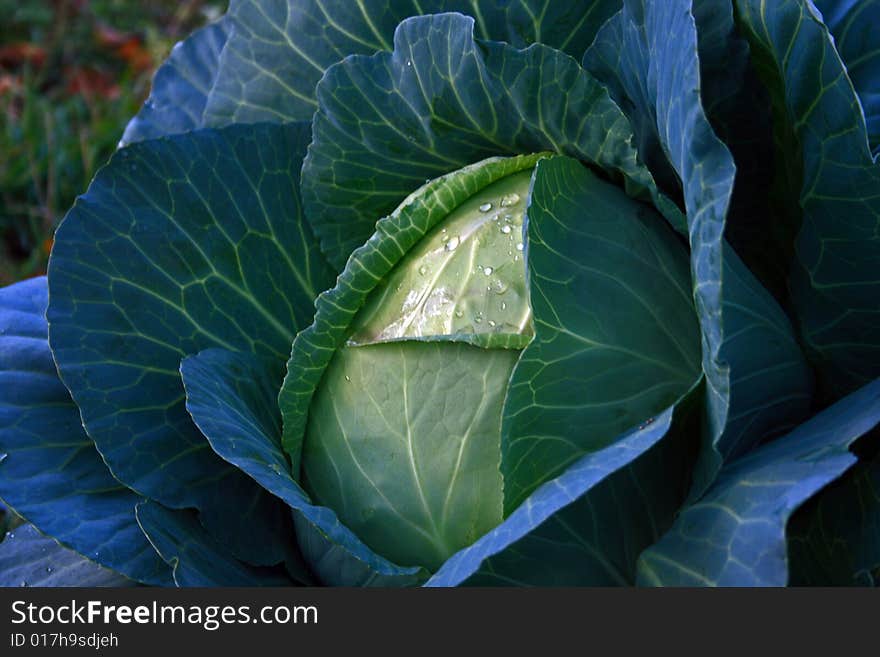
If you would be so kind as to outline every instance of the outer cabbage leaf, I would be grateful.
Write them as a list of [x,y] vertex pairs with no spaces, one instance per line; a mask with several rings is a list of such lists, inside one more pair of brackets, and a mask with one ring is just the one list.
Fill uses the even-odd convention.
[[151,92],[143,107],[128,124],[120,142],[120,146],[147,139],[186,132],[209,126],[205,119],[205,109],[209,93],[217,78],[220,54],[227,41],[231,29],[229,20],[225,18],[196,31],[186,39],[176,44],[168,58],[157,70],[152,81]]
[[655,545],[643,553],[639,561],[639,584],[650,585],[703,586],[785,586],[789,580],[786,527],[793,513],[805,502],[852,466],[858,459],[849,449],[853,442],[880,423],[880,379],[840,401],[786,435],[725,466],[711,489],[696,503],[683,511],[670,531]]
[[380,0],[361,0],[354,2],[335,0],[233,0],[227,18],[235,28],[220,58],[220,70],[208,101],[207,116],[210,126],[239,122],[310,120],[316,108],[315,88],[326,68],[352,54],[370,55],[378,50],[391,50],[391,38],[397,25],[407,17],[444,11],[460,11],[475,17],[480,38],[506,41],[519,48],[538,41],[579,57],[591,42],[597,29],[620,5],[620,0],[578,0],[560,3],[549,0]]
[[281,568],[254,567],[240,561],[206,532],[193,512],[189,510],[170,510],[153,501],[144,501],[135,508],[138,522],[156,550],[172,568],[174,581],[180,587],[233,586],[290,586],[293,582]]
[[857,585],[880,586],[880,458],[876,457],[872,460],[860,463],[808,502],[793,515],[788,526],[789,585]]
[[280,562],[292,528],[284,505],[214,454],[187,414],[178,368],[182,357],[215,346],[251,352],[275,361],[280,370],[296,331],[311,322],[314,296],[333,280],[301,215],[296,180],[309,128],[296,124],[247,126],[197,132],[134,144],[117,152],[59,227],[49,269],[50,304],[48,310],[50,343],[62,377],[80,408],[85,426],[115,476],[137,492],[173,508],[196,507],[205,526],[245,560],[261,565]]
[[64,586],[87,587],[118,587],[135,586],[135,582],[113,571],[102,567],[77,553],[62,546],[51,538],[41,535],[33,525],[25,524],[8,533],[0,544],[0,587],[60,587]]
[[880,152],[880,32],[877,28],[880,23],[880,0],[811,0],[821,12],[823,20],[833,36],[837,51],[846,67],[846,71],[860,100],[866,121],[868,139],[876,157]]
[[[555,157],[538,162],[529,196],[527,253],[528,281],[536,334],[517,364],[508,387],[502,427],[502,465],[506,515],[515,510],[538,485],[561,474],[571,463],[616,441],[621,434],[673,404],[700,379],[700,333],[692,298],[688,253],[676,234],[651,207],[633,200],[571,158]],[[676,473],[671,468],[663,472],[671,491],[677,488]]]
[[697,30],[701,83],[701,96],[705,112],[718,136],[730,150],[736,164],[736,178],[725,225],[725,237],[747,266],[784,307],[787,302],[787,281],[793,246],[793,238],[800,223],[800,210],[778,201],[787,197],[793,178],[790,163],[777,161],[773,154],[774,144],[773,115],[770,109],[770,100],[751,63],[748,43],[736,30],[732,3],[727,0],[697,0],[692,9]]
[[79,411],[58,376],[47,339],[47,326],[44,315],[48,299],[46,278],[40,277],[0,289],[0,456],[0,497],[20,515],[66,547],[88,556],[91,560],[141,582],[160,585],[171,583],[170,570],[154,551],[136,523],[133,509],[141,498],[113,478],[80,422]]
[[[780,300],[785,298],[788,268],[785,254],[791,254],[791,242],[799,220],[798,212],[789,222],[780,221],[788,208],[774,208],[776,215],[771,221],[768,201],[773,174],[772,133],[768,100],[750,65],[748,44],[735,30],[732,4],[726,0],[699,0],[690,6],[696,26],[697,50],[700,73],[700,96],[708,118],[736,160],[736,179],[725,228],[725,236],[745,262]],[[601,28],[595,41],[584,55],[584,67],[603,81],[634,126],[639,152],[665,191],[676,199],[682,196],[680,179],[670,160],[659,133],[656,102],[658,85],[665,84],[653,53],[657,46],[668,48],[672,45],[662,40],[658,45],[640,5],[631,3]],[[693,48],[692,35],[688,35],[686,48]]]
[[695,297],[703,335],[703,368],[707,380],[709,439],[703,462],[695,474],[695,495],[707,487],[724,459],[742,454],[762,438],[785,430],[807,415],[812,389],[812,378],[785,313],[755,279],[723,238],[736,170],[731,154],[713,131],[702,107],[698,41],[690,0],[647,3],[642,0],[626,0],[618,25],[612,33],[597,36],[598,55],[587,53],[588,63],[601,54],[601,62],[608,62],[609,38],[619,39],[615,47],[625,52],[627,87],[620,92],[635,94],[633,105],[643,118],[637,125],[653,134],[639,139],[659,145],[682,182],[688,224]]
[[[276,398],[278,385],[270,370],[251,355],[210,348],[184,360],[181,369],[187,393],[187,408],[217,454],[245,472],[261,485],[293,507],[297,527],[297,538],[314,572],[325,584],[390,586],[415,584],[425,576],[415,568],[402,568],[375,554],[342,524],[331,509],[314,505],[290,474],[290,466],[280,447],[281,426]],[[299,579],[309,581],[309,574],[300,568]]]
[[880,376],[880,279],[877,274],[880,254],[880,167],[873,161],[861,103],[830,36],[811,2],[784,0],[774,3],[772,12],[759,0],[737,0],[737,17],[741,30],[750,42],[756,66],[773,99],[777,129],[783,125],[790,137],[781,141],[776,157],[800,164],[802,179],[786,203],[803,208],[802,222],[796,241],[790,281],[791,299],[801,337],[818,372],[822,400],[832,400]]
[[552,150],[595,165],[623,184],[631,195],[649,198],[683,232],[685,224],[676,206],[657,191],[650,173],[639,163],[629,122],[601,85],[566,54],[539,44],[520,51],[507,44],[474,40],[474,20],[456,13],[406,19],[395,30],[393,53],[351,57],[328,69],[317,88],[319,107],[313,122],[313,140],[303,168],[304,208],[330,262],[342,267],[350,252],[372,235],[376,218],[385,215],[423,182],[491,156]]

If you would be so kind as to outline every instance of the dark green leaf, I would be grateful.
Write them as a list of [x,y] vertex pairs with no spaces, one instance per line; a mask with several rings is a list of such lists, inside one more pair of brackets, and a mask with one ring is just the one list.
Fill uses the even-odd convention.
[[876,157],[880,152],[880,29],[880,0],[813,0],[835,40],[836,48],[846,67],[847,74],[859,97],[866,119],[868,139]]
[[682,183],[687,212],[696,305],[703,335],[703,369],[706,376],[710,443],[695,476],[696,494],[710,483],[723,459],[741,454],[762,438],[787,429],[806,415],[811,395],[811,376],[784,312],[754,278],[723,238],[736,169],[729,151],[715,135],[702,109],[698,44],[690,0],[672,0],[656,3],[626,0],[620,29],[631,34],[623,42],[643,40],[639,58],[630,60],[630,73],[643,79],[638,86],[647,96],[640,105],[652,109],[657,137]]
[[631,6],[613,16],[599,31],[594,42],[583,56],[583,66],[607,87],[612,99],[618,104],[629,120],[636,137],[635,141],[640,158],[645,162],[663,191],[676,199],[681,196],[681,184],[664,150],[658,133],[657,112],[653,90],[648,88],[649,80],[645,72],[652,58],[643,22],[639,22],[631,13]]
[[643,553],[639,562],[639,583],[646,585],[698,586],[785,586],[789,580],[786,539],[786,526],[796,509],[854,464],[857,458],[847,449],[853,442],[880,423],[880,383],[880,379],[847,397],[783,437],[724,467],[712,488],[698,501],[683,511],[670,531],[655,545]]
[[301,216],[296,180],[309,128],[296,124],[285,126],[261,125],[208,130],[138,143],[118,151],[66,217],[58,231],[50,265],[50,341],[62,377],[81,410],[83,421],[114,475],[138,492],[173,508],[197,507],[202,522],[245,560],[262,565],[280,562],[289,527],[287,509],[243,474],[215,455],[186,412],[179,360],[205,348],[220,347],[251,352],[275,362],[280,371],[295,333],[311,321],[314,297],[333,280]]
[[793,207],[799,203],[803,211],[802,225],[794,243],[795,258],[790,277],[791,300],[798,320],[800,335],[818,372],[823,401],[835,399],[880,375],[880,281],[877,264],[880,260],[880,168],[872,159],[861,103],[830,36],[812,4],[796,0],[779,0],[770,12],[760,0],[737,0],[737,16],[741,30],[749,40],[761,77],[769,89],[776,114],[774,127],[790,132],[790,138],[779,139],[776,157],[799,165],[802,177],[786,202]]
[[137,141],[186,132],[207,126],[204,116],[208,95],[216,80],[220,55],[230,33],[229,21],[225,17],[217,22],[200,29],[175,46],[168,58],[158,69],[152,81],[152,90],[143,108],[127,125],[119,145],[126,145]]
[[683,231],[683,221],[676,207],[657,191],[649,172],[638,162],[629,123],[602,86],[567,55],[539,44],[522,51],[501,43],[474,41],[474,21],[456,13],[406,19],[395,31],[394,52],[351,57],[328,69],[317,88],[319,108],[313,122],[313,139],[303,170],[304,207],[329,261],[341,267],[351,251],[371,236],[376,222],[427,180],[494,155],[508,155],[553,150],[596,165],[626,185],[630,194],[651,197],[660,210]]
[[43,536],[32,525],[28,524],[19,527],[6,535],[0,546],[0,587],[116,587],[135,586],[134,582],[85,558],[78,553],[61,546],[51,538]]
[[47,303],[46,278],[40,277],[0,289],[0,456],[0,498],[47,535],[96,562],[141,582],[160,585],[170,583],[170,570],[154,551],[136,523],[134,509],[140,497],[113,478],[95,447],[81,426],[79,413],[67,390],[58,378],[47,339],[47,327],[44,315]]
[[585,454],[601,450],[626,431],[674,404],[700,377],[700,334],[691,291],[688,253],[676,234],[651,207],[628,198],[620,188],[601,180],[572,158],[556,157],[538,162],[529,199],[527,257],[530,295],[536,334],[516,366],[505,401],[501,467],[504,478],[505,514],[511,513],[540,484],[556,476]]
[[290,466],[280,447],[280,420],[276,403],[277,384],[267,369],[252,356],[210,348],[184,360],[181,369],[187,393],[187,408],[217,454],[245,472],[267,490],[282,499],[294,509],[299,542],[312,569],[324,583],[350,586],[371,584],[388,586],[415,583],[422,577],[417,569],[397,567],[374,553],[340,523],[332,510],[314,505],[290,475]]
[[185,509],[179,510],[168,509],[153,501],[146,501],[137,505],[136,514],[138,522],[156,550],[171,567],[176,585],[180,587],[235,586],[292,586],[292,582],[282,568],[263,568],[251,566],[240,561],[206,532],[193,512]]
[[736,164],[736,178],[725,227],[725,237],[750,270],[782,304],[786,304],[788,272],[792,253],[792,237],[800,221],[800,209],[778,201],[788,195],[774,188],[784,189],[791,183],[786,163],[774,159],[772,114],[768,95],[751,64],[748,44],[736,30],[732,3],[728,0],[698,0],[692,7],[697,30],[702,102],[713,129],[730,150]]
[[807,503],[792,516],[787,528],[789,551],[790,583],[796,585],[869,585],[880,586],[880,458],[876,457],[871,461],[861,462]]
[[560,3],[548,0],[367,0],[356,2],[333,0],[232,0],[228,20],[233,24],[233,32],[220,58],[220,72],[209,98],[207,113],[210,126],[239,122],[309,120],[316,109],[315,88],[325,69],[349,55],[358,54],[370,55],[379,50],[390,50],[394,29],[406,17],[445,11],[458,11],[476,17],[479,37],[508,42],[519,48],[539,41],[579,57],[591,42],[597,29],[620,5],[621,0],[578,0]]

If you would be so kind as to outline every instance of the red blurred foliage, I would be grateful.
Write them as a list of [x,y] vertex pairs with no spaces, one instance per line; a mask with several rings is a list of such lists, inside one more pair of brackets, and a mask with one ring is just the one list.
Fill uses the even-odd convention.
[[37,68],[42,67],[45,63],[47,54],[45,49],[32,43],[26,42],[17,42],[0,46],[0,66],[11,68],[16,68],[27,63]]
[[80,95],[88,99],[98,96],[112,100],[120,96],[121,90],[114,77],[107,73],[93,68],[74,67],[64,67],[64,78],[67,82],[65,88],[68,94],[75,95]]

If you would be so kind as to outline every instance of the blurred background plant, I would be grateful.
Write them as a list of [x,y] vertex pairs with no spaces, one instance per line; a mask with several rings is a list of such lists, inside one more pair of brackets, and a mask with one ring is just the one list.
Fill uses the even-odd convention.
[[193,30],[225,12],[225,0],[0,0],[0,203],[0,286],[45,272],[55,227],[78,194],[82,194],[96,171],[113,152],[125,126],[148,95],[152,74],[176,42]]

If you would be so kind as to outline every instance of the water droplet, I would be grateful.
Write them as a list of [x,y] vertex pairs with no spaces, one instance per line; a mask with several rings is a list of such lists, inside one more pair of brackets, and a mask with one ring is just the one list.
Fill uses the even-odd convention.
[[491,327],[495,327],[496,325],[496,324],[493,320],[489,320],[488,323],[489,326]]
[[445,250],[449,251],[453,251],[460,244],[460,240],[459,236],[452,236],[448,241],[445,246]]
[[350,382],[351,380],[350,376],[347,375],[344,377],[347,382]]
[[406,66],[410,67],[412,66],[412,62],[411,60],[407,60],[406,62]]
[[9,532],[7,536],[7,538],[12,539],[16,538],[14,532]]
[[459,310],[455,310],[454,314],[456,318],[460,318],[464,315],[463,311]]
[[506,302],[502,302],[500,306],[501,310],[506,310],[507,306]]
[[484,275],[489,276],[493,273],[494,269],[491,267],[487,266],[482,269]]
[[478,324],[482,322],[482,313],[478,312],[474,317],[474,322]]
[[53,569],[52,567],[46,567],[46,573],[50,573],[54,570]]
[[425,265],[421,265],[418,271],[420,275],[424,276],[428,271],[428,267]]
[[519,258],[518,254],[517,256],[514,256],[514,262],[518,262]]
[[441,235],[440,241],[442,242],[440,243],[445,243],[449,240],[449,236],[447,235]]
[[524,244],[520,242],[516,246],[517,251],[523,251],[524,247]]
[[441,233],[446,233],[447,231],[447,229],[446,228],[442,228],[441,231]]
[[509,223],[512,219],[513,218],[511,214],[505,214],[504,216],[504,220]]
[[508,207],[514,205],[520,201],[520,196],[516,193],[512,193],[504,196],[501,201],[501,207]]
[[500,229],[503,234],[510,234],[512,229],[511,230],[511,226],[508,224],[504,224]]
[[491,205],[493,204],[486,202],[488,203],[481,204],[478,209],[482,212],[487,212],[491,210],[493,206]]

